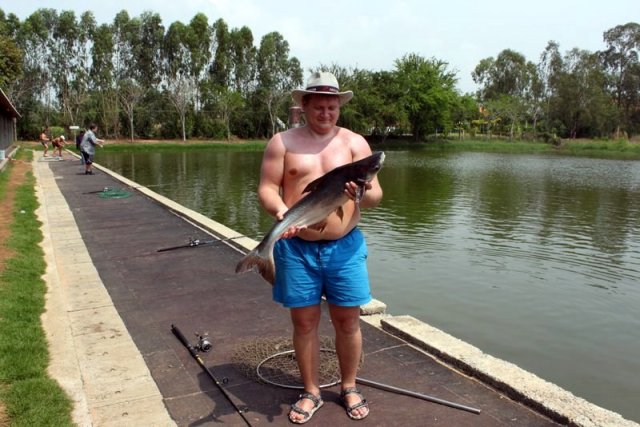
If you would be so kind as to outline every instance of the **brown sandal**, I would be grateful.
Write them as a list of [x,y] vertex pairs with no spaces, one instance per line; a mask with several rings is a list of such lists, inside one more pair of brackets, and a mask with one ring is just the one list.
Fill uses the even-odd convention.
[[[356,387],[350,387],[341,391],[340,395],[340,399],[342,403],[346,410],[347,414],[351,419],[356,420],[360,420],[365,418],[369,415],[369,411],[364,415],[357,415],[352,412],[355,410],[364,407],[370,409],[367,401]],[[350,394],[356,394],[361,400],[361,401],[350,406],[349,407],[345,397]]]
[[[289,414],[289,418],[290,422],[297,424],[303,424],[309,421],[312,417],[316,411],[322,407],[324,403],[320,396],[316,396],[309,392],[305,391],[299,395],[298,399],[291,407]],[[306,411],[299,407],[297,403],[304,399],[307,399],[313,401],[314,407],[310,411]],[[291,416],[292,413],[297,413],[304,416],[304,418],[297,420],[292,419]]]

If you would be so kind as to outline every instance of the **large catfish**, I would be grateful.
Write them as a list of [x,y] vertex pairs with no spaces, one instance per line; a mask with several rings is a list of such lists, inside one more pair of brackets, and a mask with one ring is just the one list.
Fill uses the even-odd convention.
[[257,247],[251,251],[237,264],[236,273],[244,272],[256,267],[265,280],[273,284],[275,279],[275,269],[273,257],[273,250],[275,243],[287,229],[293,226],[302,227],[310,227],[322,221],[348,201],[348,197],[345,193],[345,184],[351,181],[359,185],[356,197],[356,204],[360,201],[364,193],[365,184],[373,179],[382,166],[385,156],[384,152],[376,152],[370,156],[336,168],[308,184],[302,193],[309,193],[292,206],[284,215],[283,219],[275,222],[270,230],[264,237]]

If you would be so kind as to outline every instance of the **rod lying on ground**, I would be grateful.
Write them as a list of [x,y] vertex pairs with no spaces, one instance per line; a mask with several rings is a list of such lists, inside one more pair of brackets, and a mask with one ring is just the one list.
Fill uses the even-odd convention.
[[189,238],[189,242],[187,244],[170,247],[159,249],[158,248],[157,252],[161,252],[173,250],[183,248],[189,248],[202,246],[209,245],[220,242],[224,242],[227,241],[241,238],[246,236],[240,235],[241,236],[229,237],[231,238],[217,239],[205,240],[195,239]]
[[103,189],[94,191],[86,192],[81,193],[83,194],[96,194],[106,192],[110,190],[110,188],[108,187],[104,187]]
[[192,356],[212,380],[225,397],[227,399],[249,427],[251,427],[251,424],[244,414],[244,411],[238,407],[227,392],[222,385],[205,365],[203,361],[198,354],[195,346],[191,345],[177,326],[172,323],[171,328],[172,332],[187,349]]
[[409,396],[440,404],[454,408],[478,414],[480,414],[481,410],[475,408],[456,403],[419,393],[395,387],[358,377],[356,377],[356,382],[368,386],[395,393]]

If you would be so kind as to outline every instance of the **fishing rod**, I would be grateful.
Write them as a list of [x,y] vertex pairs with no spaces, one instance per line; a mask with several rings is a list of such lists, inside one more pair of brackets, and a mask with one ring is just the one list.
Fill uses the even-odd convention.
[[176,325],[172,324],[171,327],[172,332],[187,349],[192,356],[212,380],[225,397],[231,404],[245,422],[247,426],[251,427],[251,424],[244,414],[246,410],[240,409],[232,399],[222,385],[222,384],[227,382],[225,377],[222,383],[216,379],[216,378],[206,366],[201,358],[198,354],[198,351],[209,352],[212,347],[210,342],[204,336],[200,336],[198,344],[195,346],[189,343],[187,339]]
[[215,243],[228,241],[241,238],[247,236],[241,235],[237,236],[231,237],[228,238],[206,240],[194,239],[190,237],[187,244],[170,247],[158,249],[157,252],[162,252],[184,248],[190,248],[208,245],[215,244]]
[[358,377],[356,377],[356,382],[364,385],[399,394],[413,397],[447,406],[453,408],[462,410],[476,414],[480,414],[481,410],[479,409],[467,406],[453,402],[423,394],[380,383],[370,380]]
[[[150,187],[158,187],[170,185],[171,184],[154,184],[150,185],[146,185],[146,186],[142,185],[134,186],[130,185],[126,185],[125,187],[133,189],[147,188]],[[105,187],[101,190],[92,191],[86,192],[81,193],[84,194],[95,194],[100,193],[107,192],[115,189],[111,187]]]
[[109,187],[104,187],[104,188],[100,190],[87,192],[83,192],[82,194],[95,194],[107,192],[111,190],[111,188]]

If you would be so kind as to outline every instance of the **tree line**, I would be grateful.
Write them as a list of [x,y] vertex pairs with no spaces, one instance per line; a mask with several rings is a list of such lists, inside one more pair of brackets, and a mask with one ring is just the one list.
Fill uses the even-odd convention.
[[[229,139],[268,138],[287,121],[291,90],[303,86],[303,72],[299,60],[291,54],[288,42],[276,31],[265,34],[257,44],[249,27],[231,28],[221,18],[211,23],[205,14],[197,13],[188,24],[177,21],[165,27],[158,13],[147,11],[134,18],[122,9],[111,22],[98,25],[92,11],[76,16],[74,12],[40,8],[24,20],[0,10],[0,85],[22,115],[17,124],[20,139],[35,139],[44,125],[67,127],[97,122],[106,138]],[[411,53],[395,60],[391,71],[350,68],[335,64],[320,64],[312,70],[328,70],[336,74],[342,88],[353,90],[357,96],[342,108],[341,124],[371,137],[408,136],[418,142],[437,135],[525,138],[616,138],[633,136],[640,131],[640,24],[628,22],[603,32],[604,51],[592,52],[576,48],[563,53],[556,42],[550,41],[536,64],[517,52],[506,48],[495,57],[483,58],[471,74],[480,89],[474,94],[461,94],[456,87],[458,78],[447,62]]]

